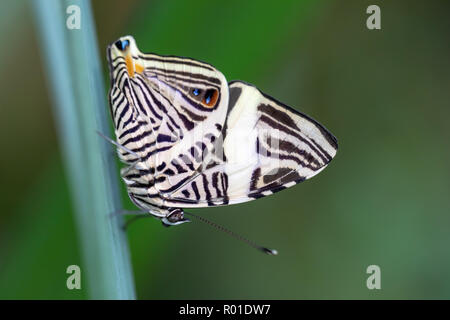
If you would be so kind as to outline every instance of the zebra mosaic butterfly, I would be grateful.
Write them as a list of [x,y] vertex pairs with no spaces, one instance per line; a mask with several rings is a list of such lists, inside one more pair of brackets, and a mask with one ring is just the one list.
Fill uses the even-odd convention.
[[127,186],[129,196],[136,206],[161,220],[165,225],[174,225],[189,221],[184,215],[183,208],[217,206],[245,202],[275,193],[312,177],[324,169],[337,153],[337,140],[326,128],[308,116],[289,107],[260,91],[256,87],[241,81],[228,82],[222,73],[210,65],[193,59],[142,53],[131,36],[125,36],[110,45],[107,50],[111,82],[111,88],[109,93],[110,109],[114,124],[119,157],[128,167],[121,169],[121,175]]

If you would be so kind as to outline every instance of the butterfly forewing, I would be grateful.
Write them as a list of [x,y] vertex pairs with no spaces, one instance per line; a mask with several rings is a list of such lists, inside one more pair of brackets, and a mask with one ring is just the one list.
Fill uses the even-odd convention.
[[[287,106],[264,94],[253,86],[240,81],[230,82],[230,100],[229,111],[225,125],[223,139],[223,160],[202,173],[207,176],[217,176],[216,183],[211,184],[210,199],[198,199],[205,205],[217,205],[243,202],[271,194],[310,178],[319,173],[332,159],[335,155],[337,150],[337,142],[333,135],[321,125],[309,117]],[[225,193],[215,192],[216,186],[221,187],[221,177],[227,186]],[[180,202],[186,193],[181,190],[172,196]],[[197,206],[194,202],[188,206]]]

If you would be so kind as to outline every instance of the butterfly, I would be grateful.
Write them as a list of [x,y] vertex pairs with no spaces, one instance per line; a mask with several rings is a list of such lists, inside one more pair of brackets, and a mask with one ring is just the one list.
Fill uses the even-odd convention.
[[111,84],[109,93],[110,111],[114,125],[119,158],[127,165],[120,170],[130,198],[137,207],[160,219],[166,225],[176,225],[189,221],[185,216],[183,209],[227,205],[245,202],[267,196],[315,176],[326,167],[336,154],[338,146],[336,138],[323,126],[310,117],[276,100],[250,84],[240,81],[227,82],[225,76],[212,65],[189,58],[143,53],[139,50],[133,36],[125,36],[108,45],[107,52]]

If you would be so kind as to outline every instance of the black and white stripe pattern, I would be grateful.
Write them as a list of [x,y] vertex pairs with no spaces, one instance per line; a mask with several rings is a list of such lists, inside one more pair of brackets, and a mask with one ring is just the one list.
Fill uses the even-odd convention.
[[111,111],[117,142],[123,147],[118,149],[120,159],[129,165],[121,171],[131,199],[139,207],[159,217],[167,217],[173,208],[201,207],[238,203],[268,195],[309,178],[322,171],[336,154],[337,142],[331,133],[314,120],[264,94],[251,85],[239,81],[228,84],[223,74],[210,65],[192,59],[140,53],[132,37],[128,36],[120,39],[108,47],[111,87],[109,96]]

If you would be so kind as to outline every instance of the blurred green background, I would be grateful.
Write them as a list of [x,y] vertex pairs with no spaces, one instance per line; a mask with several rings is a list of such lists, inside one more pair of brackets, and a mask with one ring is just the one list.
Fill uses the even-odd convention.
[[[325,171],[313,179],[270,197],[249,203],[220,208],[191,210],[265,245],[278,249],[279,257],[266,256],[205,225],[194,223],[165,229],[155,219],[143,219],[131,225],[128,231],[138,298],[145,299],[222,299],[394,299],[450,299],[450,150],[449,146],[450,80],[449,3],[442,1],[177,1],[118,1],[94,0],[93,5],[101,55],[108,43],[123,35],[132,34],[142,51],[187,56],[211,63],[224,73],[228,80],[241,79],[256,85],[265,92],[317,119],[336,135],[340,147],[336,158]],[[82,266],[68,185],[64,174],[30,1],[0,1],[0,103],[2,110],[0,130],[2,181],[1,185],[0,242],[0,298],[79,299],[88,297],[86,291],[69,291],[66,287],[66,267],[74,263]],[[366,7],[371,4],[380,5],[382,30],[366,29]],[[373,264],[381,266],[381,290],[368,290],[366,286],[366,267]],[[126,208],[133,208],[123,189]],[[106,57],[102,56],[106,82],[107,76]]]

